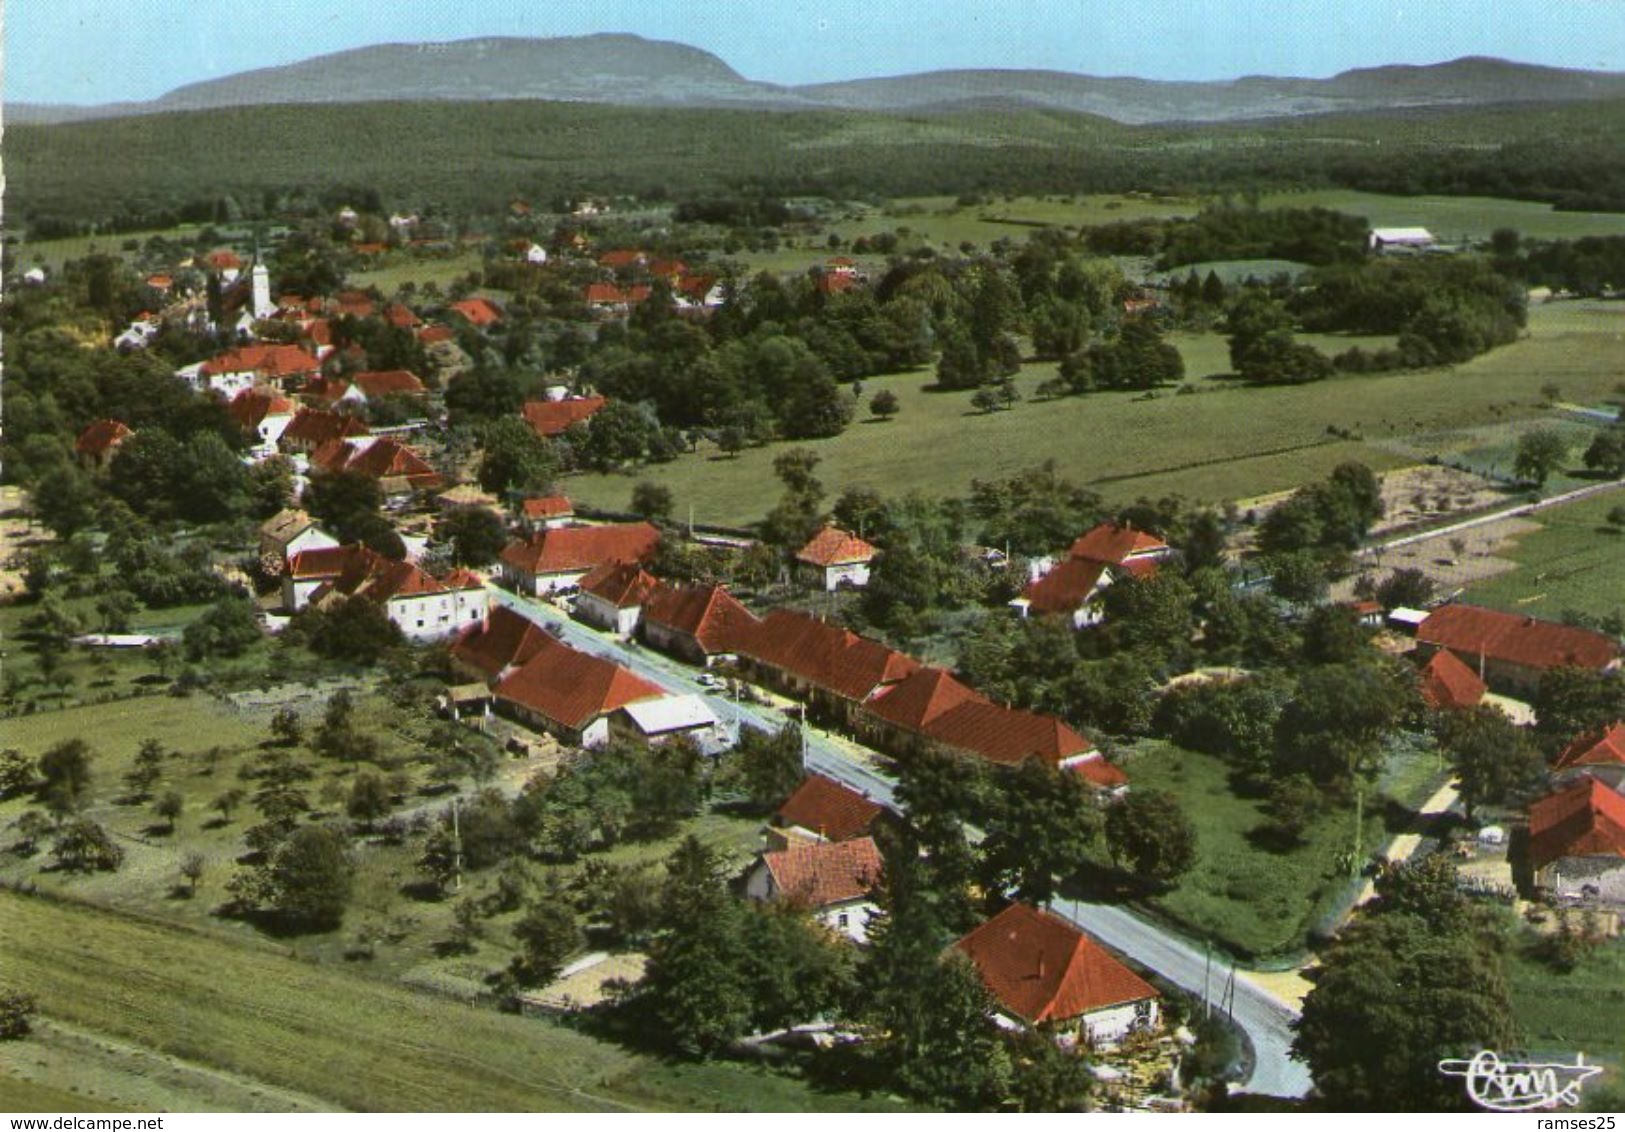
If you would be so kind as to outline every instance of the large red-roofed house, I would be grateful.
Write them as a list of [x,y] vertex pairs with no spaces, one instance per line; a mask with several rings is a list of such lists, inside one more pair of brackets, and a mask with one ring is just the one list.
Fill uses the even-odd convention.
[[500,555],[500,570],[505,584],[519,592],[536,596],[573,587],[592,570],[608,563],[645,561],[661,540],[659,529],[645,522],[545,529],[510,544]]
[[747,669],[773,687],[808,700],[814,708],[848,726],[854,725],[859,707],[881,687],[901,680],[919,667],[917,661],[882,644],[801,612],[775,609],[746,633],[738,652]]
[[746,878],[745,895],[757,901],[786,900],[803,907],[828,928],[860,944],[867,942],[869,922],[879,909],[873,893],[880,879],[883,862],[873,837],[865,836],[843,841],[822,841],[765,852]]
[[490,609],[486,621],[466,630],[450,650],[452,668],[458,675],[481,682],[494,683],[514,668],[523,664],[555,639],[539,625],[507,606],[498,605]]
[[1586,775],[1555,793],[1530,804],[1528,856],[1536,885],[1550,896],[1567,900],[1593,901],[1614,906],[1625,906],[1625,797],[1600,780]]
[[419,641],[436,640],[457,634],[485,620],[488,595],[480,578],[465,571],[454,571],[438,579],[413,564],[390,559],[359,543],[344,546],[303,551],[292,555],[282,579],[284,609],[291,613],[309,606],[324,608],[346,600],[368,600],[378,604],[406,638]]
[[581,620],[622,637],[630,636],[636,629],[645,603],[659,585],[658,580],[634,561],[606,563],[582,577],[573,610],[574,615]]
[[540,437],[551,438],[563,435],[572,425],[587,421],[607,404],[605,398],[598,396],[586,396],[553,401],[547,400],[526,401],[521,410],[523,418]]
[[1625,790],[1625,721],[1616,721],[1609,725],[1583,733],[1570,742],[1558,755],[1552,765],[1554,773],[1565,778],[1581,775],[1593,776],[1618,791]]
[[695,664],[707,666],[719,658],[736,654],[758,625],[758,619],[721,585],[705,586],[661,587],[644,602],[640,632],[650,646]]
[[495,685],[494,695],[499,707],[526,724],[547,731],[568,744],[585,747],[600,746],[610,738],[610,715],[629,704],[666,698],[665,690],[611,661],[576,650],[548,636],[529,659],[511,671]]
[[971,960],[997,1003],[997,1020],[1009,1028],[1051,1027],[1061,1042],[1113,1043],[1134,1032],[1155,1029],[1160,1020],[1158,991],[1106,951],[1099,943],[1054,913],[1016,902],[963,937],[953,946]]
[[1492,689],[1515,695],[1528,695],[1537,690],[1541,679],[1551,669],[1570,666],[1607,672],[1620,666],[1620,647],[1604,634],[1581,628],[1466,604],[1448,604],[1434,609],[1417,630],[1417,639],[1425,657],[1439,650],[1448,650],[1472,670]]

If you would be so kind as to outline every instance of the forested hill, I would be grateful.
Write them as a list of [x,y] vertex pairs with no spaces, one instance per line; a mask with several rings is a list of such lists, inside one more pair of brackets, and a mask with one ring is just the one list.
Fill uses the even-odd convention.
[[1563,102],[1625,97],[1625,74],[1557,69],[1475,56],[1427,66],[1385,66],[1348,71],[1325,79],[1259,76],[1224,81],[1176,82],[1039,70],[953,70],[791,87],[747,79],[714,54],[686,45],[619,33],[559,38],[485,38],[451,42],[371,46],[188,84],[148,103],[122,103],[98,108],[9,104],[6,113],[12,122],[51,122],[252,105],[387,101],[476,101],[537,99],[637,106],[912,111],[994,102],[1093,114],[1124,123],[1228,121],[1431,106],[1465,106],[1512,102]]
[[1001,191],[1117,192],[1126,190],[1216,192],[1274,187],[1342,186],[1392,192],[1477,194],[1553,201],[1560,207],[1625,210],[1625,99],[1603,103],[1320,117],[1215,126],[1132,127],[1089,115],[1006,107],[930,114],[654,109],[549,102],[401,103],[235,108],[55,125],[14,125],[7,131],[9,217],[28,226],[50,220],[128,228],[213,216],[216,202],[229,195],[251,216],[268,194],[369,189],[399,207],[435,207],[455,213],[496,211],[516,196],[537,200],[578,193],[683,197],[733,191],[858,197]]

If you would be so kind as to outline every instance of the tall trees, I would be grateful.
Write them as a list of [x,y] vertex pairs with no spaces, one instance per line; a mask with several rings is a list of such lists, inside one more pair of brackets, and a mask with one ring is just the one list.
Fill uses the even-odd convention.
[[84,740],[75,738],[60,741],[48,749],[39,759],[40,786],[39,794],[47,809],[60,818],[79,811],[88,793],[92,777],[93,752]]
[[558,460],[550,443],[541,437],[523,420],[509,416],[490,421],[480,429],[481,457],[478,473],[479,484],[486,490],[499,493],[511,491],[526,492],[544,490],[559,472]]
[[1460,793],[1470,820],[1479,805],[1502,804],[1538,788],[1544,778],[1546,767],[1541,752],[1524,731],[1493,707],[1479,706],[1465,711],[1448,713],[1441,727],[1441,741],[1460,785]]
[[1438,856],[1396,867],[1376,880],[1377,897],[1365,914],[1344,930],[1307,975],[1313,984],[1295,1026],[1294,1054],[1309,1064],[1316,1094],[1330,1109],[1341,1111],[1460,1111],[1470,1103],[1459,1081],[1440,1074],[1436,1065],[1445,1057],[1469,1057],[1480,1049],[1506,1049],[1513,1038],[1503,930],[1493,917],[1474,908],[1456,886],[1453,866]]
[[1137,789],[1108,807],[1105,822],[1106,844],[1114,860],[1135,878],[1154,887],[1171,884],[1196,862],[1196,832],[1174,797],[1165,791]]
[[1546,426],[1527,431],[1519,436],[1513,464],[1514,475],[1541,488],[1553,472],[1560,469],[1570,450],[1569,440],[1558,430]]
[[1080,775],[1046,766],[1036,759],[1028,759],[1017,770],[1006,772],[989,800],[989,813],[982,823],[985,836],[980,846],[982,879],[986,890],[1036,904],[1043,904],[1053,897],[1058,885],[1076,874],[1087,864],[1099,821],[1089,792]]

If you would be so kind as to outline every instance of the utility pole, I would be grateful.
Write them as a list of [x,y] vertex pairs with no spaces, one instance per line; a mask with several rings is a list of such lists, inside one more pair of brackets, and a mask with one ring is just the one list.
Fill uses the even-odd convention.
[[461,849],[459,807],[459,797],[454,796],[452,802],[452,810],[454,834],[454,889],[460,892],[462,880],[461,863],[462,856]]
[[1212,1016],[1210,990],[1210,982],[1212,963],[1211,939],[1204,941],[1205,964],[1204,971],[1204,980],[1202,998],[1204,1009],[1204,1017],[1210,1020]]
[[1358,875],[1362,867],[1361,862],[1363,835],[1363,784],[1356,779],[1356,808],[1351,867],[1351,875]]

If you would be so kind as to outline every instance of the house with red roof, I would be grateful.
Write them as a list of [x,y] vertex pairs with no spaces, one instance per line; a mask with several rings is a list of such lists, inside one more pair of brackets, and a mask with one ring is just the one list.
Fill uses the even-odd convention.
[[611,249],[600,254],[597,261],[599,266],[613,270],[629,270],[643,267],[649,262],[647,253],[638,249]]
[[334,441],[369,436],[370,430],[364,421],[352,415],[301,406],[279,436],[278,447],[286,453],[309,455]]
[[1071,558],[1102,563],[1109,566],[1122,566],[1134,560],[1161,561],[1172,554],[1172,549],[1164,541],[1152,534],[1137,529],[1130,524],[1102,522],[1074,541],[1067,554]]
[[364,475],[378,481],[387,503],[398,504],[409,499],[417,492],[434,491],[444,486],[444,478],[414,450],[392,437],[363,436],[330,441],[315,450],[310,456],[312,473],[338,474],[342,472]]
[[538,400],[528,401],[522,406],[521,415],[537,434],[545,438],[552,438],[563,435],[572,425],[590,420],[607,402],[601,395],[553,400]]
[[856,725],[860,734],[875,745],[906,758],[927,748],[944,749],[1006,768],[1016,768],[1029,759],[1036,759],[1050,767],[1075,772],[1096,790],[1110,792],[1126,787],[1127,776],[1105,758],[1091,740],[1059,719],[995,703],[941,669],[922,665],[900,681],[877,691],[864,706]]
[[241,346],[210,359],[201,366],[199,373],[204,388],[211,389],[229,398],[257,385],[271,385],[288,392],[303,385],[318,374],[321,365],[318,359],[298,345],[263,343]]
[[486,298],[475,297],[451,303],[448,309],[464,319],[476,328],[485,329],[502,320],[503,312],[493,303]]
[[809,540],[796,554],[796,561],[809,570],[827,592],[844,587],[862,588],[868,582],[871,563],[878,554],[877,548],[855,535],[832,525],[826,525]]
[[1625,908],[1625,797],[1595,777],[1582,776],[1566,787],[1531,804],[1529,811],[1527,853],[1536,886],[1550,898]]
[[803,613],[781,609],[772,611],[744,634],[737,653],[746,671],[773,688],[806,701],[818,713],[851,728],[856,723],[860,707],[880,689],[903,679],[920,667],[917,661],[884,645]]
[[406,370],[363,371],[346,376],[316,377],[307,384],[303,392],[308,399],[332,408],[341,404],[358,407],[389,397],[423,398],[427,392],[423,382],[414,374]]
[[439,640],[462,633],[469,626],[484,622],[489,597],[480,578],[467,571],[456,570],[439,579],[411,563],[390,559],[361,544],[350,544],[331,554],[318,550],[295,555],[284,578],[285,598],[291,578],[296,602],[299,582],[318,582],[308,593],[304,604],[319,609],[329,609],[351,600],[368,600],[380,606],[405,637],[417,641]]
[[452,328],[442,325],[427,325],[417,331],[417,338],[420,344],[427,347],[453,341],[456,335]]
[[569,499],[561,494],[529,498],[522,501],[519,510],[519,523],[526,531],[532,533],[540,530],[571,525],[575,515],[573,505]]
[[1069,558],[1043,573],[1029,583],[1020,595],[1008,604],[1020,616],[1065,616],[1079,629],[1099,624],[1104,618],[1104,593],[1115,580],[1112,568],[1104,563],[1083,558]]
[[598,566],[581,579],[572,612],[576,618],[624,638],[631,636],[638,626],[644,605],[660,583],[636,561],[626,562],[616,561]]
[[119,447],[130,437],[134,435],[134,431],[122,422],[114,419],[103,419],[94,422],[85,428],[75,440],[75,452],[82,466],[91,471],[104,471]]
[[873,837],[863,836],[847,840],[815,842],[763,853],[745,879],[746,898],[759,901],[785,900],[802,907],[828,928],[857,944],[867,943],[869,923],[879,910],[873,893],[881,877],[883,862]]
[[1420,670],[1418,678],[1421,696],[1427,706],[1436,710],[1465,710],[1479,705],[1488,691],[1487,684],[1471,669],[1448,650],[1441,650],[1433,655]]
[[1063,1045],[1115,1043],[1132,1033],[1155,1030],[1160,1024],[1160,996],[1156,989],[1110,954],[1102,945],[1054,912],[1015,902],[952,945],[974,964],[997,1005],[996,1021],[1011,1029],[1049,1028]]
[[1466,604],[1447,604],[1434,609],[1416,630],[1420,654],[1427,658],[1439,651],[1450,651],[1492,689],[1510,695],[1533,695],[1545,673],[1560,667],[1578,667],[1598,671],[1615,671],[1621,666],[1621,647],[1607,635],[1587,629]]
[[238,394],[228,405],[228,413],[243,431],[254,438],[252,453],[256,459],[265,459],[276,454],[281,437],[293,420],[297,409],[296,402],[272,389],[249,389]]
[[602,745],[610,738],[610,716],[627,705],[666,698],[666,691],[614,662],[574,649],[545,634],[534,654],[500,679],[493,689],[498,709],[527,725],[548,732],[571,746],[590,747]]
[[451,665],[456,674],[468,680],[493,684],[538,653],[555,638],[540,625],[510,607],[497,605],[490,608],[484,621],[464,629],[450,650]]
[[647,301],[653,292],[648,284],[633,284],[625,286],[610,282],[595,282],[587,285],[583,291],[583,302],[592,310],[599,312],[622,313]]
[[726,291],[721,279],[712,275],[685,275],[675,283],[673,294],[678,310],[692,310],[707,311],[720,308],[726,300]]
[[693,664],[707,667],[717,660],[737,654],[743,641],[759,626],[758,619],[721,585],[672,587],[663,585],[648,596],[643,605],[640,629],[643,640],[652,647]]
[[1581,734],[1574,739],[1559,753],[1552,766],[1553,773],[1565,782],[1583,775],[1598,779],[1618,792],[1625,792],[1625,719]]
[[769,837],[770,846],[778,849],[824,841],[839,842],[869,836],[884,811],[883,805],[822,774],[811,773],[783,803],[774,815]]
[[397,329],[415,331],[423,325],[423,320],[407,306],[399,302],[393,302],[386,305],[381,313],[384,320]]
[[503,583],[518,592],[532,597],[574,588],[590,572],[607,563],[646,561],[659,543],[660,531],[647,522],[543,529],[508,545],[501,554],[499,567]]

